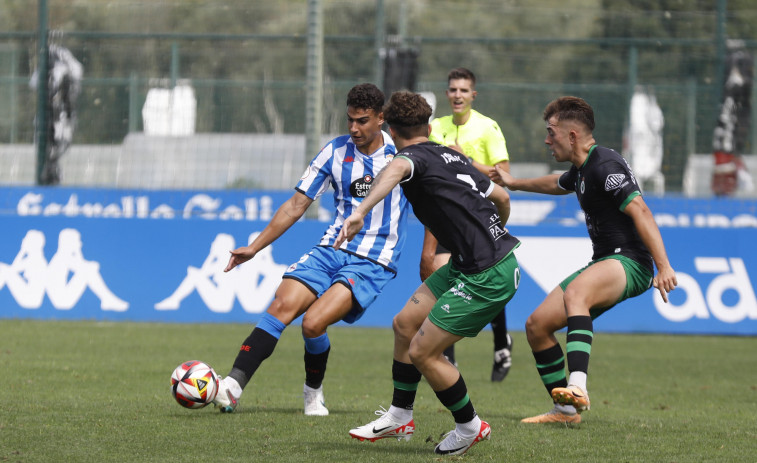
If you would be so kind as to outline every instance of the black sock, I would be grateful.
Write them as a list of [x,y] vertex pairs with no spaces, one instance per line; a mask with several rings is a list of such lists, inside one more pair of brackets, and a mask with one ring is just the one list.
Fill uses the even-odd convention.
[[330,346],[327,350],[319,354],[315,354],[309,353],[306,349],[304,354],[305,372],[306,376],[305,383],[309,388],[317,389],[321,386],[324,378],[330,349]]
[[505,315],[505,308],[492,319],[491,324],[494,340],[494,350],[498,351],[506,348],[510,348],[507,337],[507,325]]
[[262,362],[272,354],[276,346],[278,339],[262,329],[256,327],[244,342],[234,362],[232,370],[229,375],[233,378],[244,388]]
[[392,402],[392,406],[412,411],[416,395],[417,388],[422,376],[414,365],[403,363],[393,360],[392,369],[392,375],[394,386],[394,390]]
[[593,337],[593,324],[590,316],[573,316],[567,318],[567,341],[566,345],[568,368],[570,372],[578,371],[579,372],[588,373],[589,360],[590,356]]
[[556,387],[567,387],[567,380],[565,370],[565,359],[559,343],[547,349],[537,352],[532,352],[536,362],[537,370],[549,394]]
[[434,391],[440,401],[446,408],[450,410],[456,423],[467,423],[474,419],[476,412],[468,395],[466,385],[461,375],[457,382],[449,388],[442,391]]

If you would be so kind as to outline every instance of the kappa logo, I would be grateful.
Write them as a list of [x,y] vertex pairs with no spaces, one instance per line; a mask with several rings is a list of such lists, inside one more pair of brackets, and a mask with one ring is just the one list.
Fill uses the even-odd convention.
[[[176,288],[170,295],[154,305],[155,310],[178,310],[182,305],[182,301],[195,291],[210,312],[227,313],[232,311],[236,300],[247,313],[262,313],[274,296],[285,269],[290,272],[297,268],[297,263],[292,264],[288,269],[286,265],[276,263],[273,257],[271,246],[267,246],[256,254],[253,260],[226,272],[221,262],[228,260],[229,249],[235,249],[237,245],[233,236],[221,232],[212,241],[208,255],[200,266],[188,265],[185,275]],[[256,231],[250,234],[246,243],[252,243],[261,233]],[[306,254],[300,258],[300,263],[305,261],[310,255]]]
[[41,307],[46,295],[54,308],[60,310],[69,310],[77,306],[84,293],[89,290],[100,299],[101,310],[123,312],[129,308],[129,303],[116,296],[109,288],[101,272],[101,262],[85,259],[83,252],[83,240],[79,230],[67,227],[58,233],[58,249],[48,262],[45,253],[46,234],[39,230],[28,230],[21,243],[18,253],[10,263],[0,262],[0,291],[6,287],[19,306],[25,309],[37,309]]
[[611,174],[606,178],[605,187],[605,191],[610,191],[616,189],[621,186],[626,177],[625,174]]

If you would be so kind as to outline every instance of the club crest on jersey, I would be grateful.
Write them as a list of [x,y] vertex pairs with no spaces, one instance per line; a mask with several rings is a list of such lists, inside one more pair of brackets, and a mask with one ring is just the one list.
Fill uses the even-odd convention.
[[625,174],[619,173],[615,174],[611,174],[607,176],[605,184],[605,190],[610,191],[618,188],[622,185],[625,178]]
[[352,182],[350,186],[350,193],[352,197],[358,198],[362,198],[366,197],[369,191],[373,181],[373,175],[367,174],[362,177]]
[[308,178],[311,174],[315,174],[317,170],[317,168],[316,167],[311,165],[305,170],[300,179],[300,180],[304,180]]

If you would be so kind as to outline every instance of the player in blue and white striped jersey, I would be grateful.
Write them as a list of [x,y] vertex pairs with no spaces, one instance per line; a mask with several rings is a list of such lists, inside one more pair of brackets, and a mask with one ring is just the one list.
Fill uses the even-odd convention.
[[[344,220],[367,194],[374,178],[394,157],[395,147],[389,135],[381,130],[380,135],[383,139],[383,146],[368,156],[361,153],[350,135],[338,137],[329,142],[311,163],[295,189],[314,200],[321,196],[331,185],[334,189],[334,202],[335,214],[334,223],[330,225],[319,242],[319,246],[331,246],[339,232]],[[340,248],[345,251],[366,258],[396,272],[396,263],[404,241],[404,235],[399,234],[400,226],[404,226],[407,212],[406,201],[399,186],[390,194],[376,210],[366,218],[366,225],[352,242],[346,243]]]
[[382,131],[384,95],[374,84],[360,84],[351,89],[347,97],[347,118],[349,135],[340,136],[329,142],[313,160],[296,186],[294,195],[278,209],[269,223],[249,245],[232,251],[226,272],[251,259],[261,250],[272,243],[301,218],[310,205],[332,186],[334,190],[335,218],[319,242],[286,270],[273,300],[252,332],[243,343],[230,372],[221,382],[215,404],[224,412],[232,412],[236,407],[243,390],[261,363],[271,355],[283,330],[303,313],[302,332],[305,343],[305,382],[304,389],[305,415],[329,415],[324,403],[322,384],[330,349],[327,327],[341,320],[351,323],[357,320],[396,274],[396,264],[404,243],[408,203],[398,186],[365,219],[366,225],[351,242],[338,249],[332,247],[345,219],[368,193],[374,178],[393,158],[396,149],[389,135]]

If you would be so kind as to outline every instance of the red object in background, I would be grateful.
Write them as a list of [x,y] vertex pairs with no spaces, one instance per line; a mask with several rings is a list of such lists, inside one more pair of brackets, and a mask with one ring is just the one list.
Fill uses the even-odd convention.
[[734,194],[738,186],[738,171],[745,168],[743,160],[737,155],[720,151],[714,151],[714,165],[711,188],[714,194],[719,196],[724,195],[730,195]]

